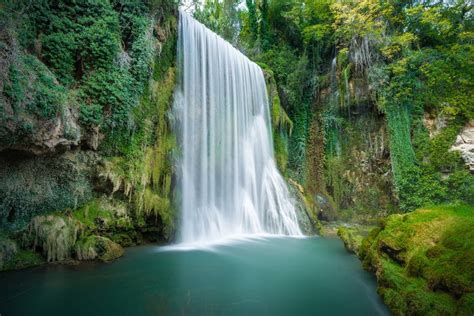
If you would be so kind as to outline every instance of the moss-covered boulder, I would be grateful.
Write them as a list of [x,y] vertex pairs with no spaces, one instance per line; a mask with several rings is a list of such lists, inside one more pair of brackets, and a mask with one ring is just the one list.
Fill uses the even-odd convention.
[[374,229],[362,243],[359,249],[359,255],[364,264],[365,268],[375,273],[378,280],[378,292],[395,315],[472,315],[474,311],[473,297],[474,285],[474,206],[441,206],[422,209],[403,215],[393,215],[388,217],[379,228]]
[[85,224],[87,231],[94,233],[95,232],[106,232],[118,230],[131,230],[134,228],[130,212],[126,203],[117,199],[108,199],[104,197],[96,199],[90,201],[82,207],[72,213],[73,217]]
[[146,223],[138,220],[130,204],[118,199],[111,199],[104,196],[103,197],[92,200],[79,209],[73,212],[72,216],[84,224],[85,228],[85,235],[100,235],[110,239],[124,247],[132,246],[143,242],[142,230]]
[[37,216],[33,218],[29,224],[27,229],[23,236],[23,244],[25,248],[40,251],[46,258],[48,262],[54,262],[67,260],[72,258],[73,249],[76,242],[81,235],[84,229],[84,225],[79,221],[72,217],[61,215],[49,215],[45,216]]
[[78,260],[99,260],[104,262],[108,262],[116,259],[122,256],[124,252],[123,248],[120,245],[105,237],[94,235],[80,239],[76,244],[75,249],[76,256]]
[[358,255],[361,244],[364,238],[368,236],[369,231],[374,228],[374,226],[356,225],[351,226],[340,226],[337,230],[337,234],[343,242],[345,247],[348,251]]

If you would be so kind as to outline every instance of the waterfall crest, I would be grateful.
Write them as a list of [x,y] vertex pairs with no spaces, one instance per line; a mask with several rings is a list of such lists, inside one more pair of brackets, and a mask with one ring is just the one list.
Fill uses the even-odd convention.
[[179,83],[175,93],[174,113],[181,152],[179,165],[181,197],[181,243],[208,242],[226,237],[251,234],[271,234],[302,235],[290,194],[284,180],[278,171],[274,159],[268,98],[263,73],[259,67],[227,42],[185,13],[180,12],[178,50]]

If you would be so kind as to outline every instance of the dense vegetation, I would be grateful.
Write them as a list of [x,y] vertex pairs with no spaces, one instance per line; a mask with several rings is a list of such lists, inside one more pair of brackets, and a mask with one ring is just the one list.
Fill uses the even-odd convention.
[[175,80],[175,56],[177,20],[177,2],[164,0],[142,1],[1,1],[0,6],[0,187],[0,269],[26,266],[38,262],[37,258],[30,250],[41,252],[47,261],[82,260],[98,259],[107,261],[123,254],[120,245],[128,246],[148,240],[169,239],[174,235],[175,220],[172,202],[173,150],[175,143],[168,117]]
[[[195,17],[233,43],[255,60],[268,66],[274,74],[282,107],[288,114],[293,126],[287,149],[289,153],[287,176],[302,182],[317,201],[321,200],[331,204],[333,209],[359,213],[390,211],[398,208],[408,211],[423,205],[441,203],[474,203],[474,178],[468,171],[458,153],[449,150],[461,128],[474,116],[473,87],[473,24],[472,7],[469,1],[382,1],[378,0],[346,1],[246,0],[246,9],[238,5],[239,1],[210,1],[197,6]],[[435,118],[440,123],[434,127],[428,123]],[[277,152],[284,150],[278,144]]]
[[472,206],[441,206],[422,208],[408,214],[394,214],[382,221],[379,226],[368,233],[365,228],[340,228],[338,232],[348,249],[357,253],[366,268],[375,274],[379,282],[378,292],[393,312],[397,315],[470,315],[474,309],[474,290],[472,265],[474,258],[472,233],[474,233],[474,218],[471,214],[474,210]]

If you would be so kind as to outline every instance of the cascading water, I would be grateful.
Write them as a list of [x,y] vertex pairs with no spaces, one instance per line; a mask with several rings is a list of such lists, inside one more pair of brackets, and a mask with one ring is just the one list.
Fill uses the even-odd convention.
[[260,68],[227,42],[185,13],[180,12],[178,48],[179,81],[175,96],[174,113],[177,120],[178,135],[182,153],[180,164],[180,179],[182,204],[181,241],[187,243],[213,241],[225,237],[250,234],[271,234],[302,235],[298,225],[296,213],[286,184],[277,169],[273,155],[269,108],[264,76]]

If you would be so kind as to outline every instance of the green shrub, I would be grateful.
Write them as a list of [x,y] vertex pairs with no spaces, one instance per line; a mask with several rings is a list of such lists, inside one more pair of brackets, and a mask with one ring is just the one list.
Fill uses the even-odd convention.
[[81,107],[81,119],[83,123],[90,122],[96,124],[98,123],[107,129],[112,129],[125,126],[129,123],[130,110],[138,101],[132,93],[130,85],[133,79],[127,71],[119,68],[115,68],[107,70],[99,70],[92,73],[84,80],[81,89],[80,96],[82,100]]
[[118,14],[110,9],[106,11],[107,13],[99,19],[93,18],[87,16],[78,20],[84,25],[88,25],[83,31],[80,36],[80,42],[81,46],[80,55],[82,57],[85,69],[89,71],[101,69],[109,69],[112,65],[120,48],[120,37],[118,19]]
[[74,79],[75,66],[76,52],[78,47],[77,38],[77,34],[73,33],[67,33],[57,32],[55,33],[48,34],[41,36],[41,40],[43,48],[42,52],[44,60],[47,62],[50,68],[58,77],[62,83],[67,85],[73,83]]

